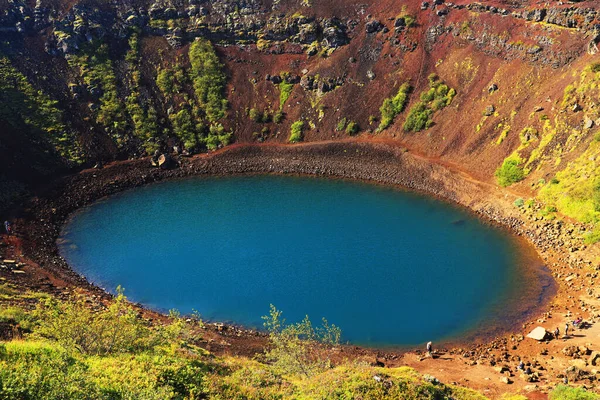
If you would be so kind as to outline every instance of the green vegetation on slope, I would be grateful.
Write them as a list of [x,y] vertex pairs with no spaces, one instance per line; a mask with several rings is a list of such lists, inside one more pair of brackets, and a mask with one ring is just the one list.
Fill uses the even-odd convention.
[[519,166],[523,161],[517,154],[513,154],[505,159],[500,167],[496,170],[495,174],[498,184],[505,187],[509,186],[522,180],[526,177],[523,168]]
[[303,140],[303,136],[304,122],[299,120],[300,121],[295,121],[291,126],[291,128],[289,140],[290,143],[295,143],[299,142]]
[[[198,39],[191,44],[188,55],[191,66],[187,70],[178,59],[173,67],[165,66],[157,69],[156,84],[167,104],[172,104],[167,111],[172,132],[183,144],[186,149],[194,151],[203,146],[209,150],[214,150],[221,146],[225,146],[231,142],[232,132],[226,132],[220,120],[224,118],[228,103],[224,96],[226,77],[223,71],[223,67],[218,58],[210,41],[203,39]],[[191,86],[193,90],[186,90]]]
[[408,98],[412,89],[408,83],[403,83],[400,87],[396,95],[390,98],[386,98],[380,108],[381,116],[381,121],[377,129],[378,133],[389,127],[393,122],[395,117],[403,111],[408,101]]
[[450,104],[457,92],[442,82],[436,74],[431,74],[428,79],[430,88],[426,91],[423,91],[420,96],[420,101],[415,104],[410,110],[403,127],[405,131],[419,132],[432,126],[433,122],[431,118],[434,113],[444,108]]
[[58,109],[58,102],[33,87],[26,77],[14,68],[8,59],[0,54],[0,120],[6,121],[14,131],[31,137],[32,141],[45,143],[57,152],[64,160],[75,163],[82,162],[80,150],[77,142],[63,122],[62,112]]
[[68,62],[71,67],[78,69],[80,75],[84,83],[92,95],[99,98],[100,105],[94,111],[97,123],[102,126],[111,135],[117,146],[121,147],[125,145],[127,128],[127,120],[125,110],[121,101],[118,96],[117,85],[117,80],[114,71],[107,44],[95,41],[82,48],[79,53],[73,54],[68,58]]
[[223,71],[223,66],[220,62],[210,41],[198,38],[190,45],[189,52],[189,58],[191,65],[190,75],[197,99],[204,111],[209,122],[215,122],[224,117],[228,102],[224,96],[226,77]]
[[[25,333],[24,339],[0,342],[0,399],[136,399],[326,399],[357,398],[378,400],[397,399],[486,399],[472,391],[425,379],[410,368],[380,368],[357,362],[344,362],[334,366],[327,356],[330,346],[339,342],[340,330],[324,321],[321,327],[313,327],[308,318],[296,324],[286,324],[280,312],[272,306],[270,316],[264,317],[271,344],[265,354],[252,360],[242,357],[216,357],[196,345],[203,333],[201,320],[195,319],[185,321],[173,312],[170,322],[150,322],[141,317],[129,304],[121,292],[111,304],[103,308],[83,295],[68,302],[35,293],[23,293],[8,284],[0,284],[0,322],[18,324]],[[31,311],[3,305],[25,300],[41,299],[36,307]]]
[[293,90],[294,85],[283,80],[278,86],[280,91],[280,105],[279,109],[282,110],[285,104],[289,98]]
[[158,147],[156,141],[150,141],[158,136],[159,131],[156,111],[152,105],[145,104],[140,95],[139,46],[137,33],[133,33],[128,40],[130,48],[125,57],[128,64],[128,75],[129,79],[130,93],[125,102],[128,113],[133,123],[133,134],[142,141],[143,146],[148,154],[152,154]]

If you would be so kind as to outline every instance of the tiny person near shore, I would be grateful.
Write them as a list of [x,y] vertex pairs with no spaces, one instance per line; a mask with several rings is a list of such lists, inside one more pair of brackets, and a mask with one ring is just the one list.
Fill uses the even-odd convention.
[[565,338],[568,337],[569,326],[568,321],[565,326],[565,332],[564,336]]
[[10,222],[7,219],[4,223],[5,230],[7,234],[7,235],[11,235],[12,229]]
[[429,356],[429,357],[433,357],[432,354],[432,343],[433,342],[429,341],[426,346],[427,352]]
[[554,336],[557,340],[559,338],[560,332],[559,327],[557,327],[554,332]]

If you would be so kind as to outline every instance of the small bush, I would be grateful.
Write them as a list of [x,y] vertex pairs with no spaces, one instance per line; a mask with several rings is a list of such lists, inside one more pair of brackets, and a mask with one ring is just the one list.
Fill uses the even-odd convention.
[[406,15],[402,18],[404,18],[404,20],[406,27],[410,28],[416,25],[416,19],[414,16],[410,15]]
[[514,205],[519,208],[523,207],[525,203],[523,199],[521,198],[517,198],[519,199],[515,200]]
[[295,121],[291,126],[291,131],[289,139],[290,144],[291,143],[295,143],[299,142],[303,140],[303,134],[304,122],[302,121]]
[[279,124],[283,121],[284,117],[284,113],[281,110],[277,110],[273,116],[273,122],[277,124]]
[[523,169],[519,165],[522,161],[517,155],[508,157],[504,160],[502,165],[496,170],[495,174],[498,184],[504,187],[509,186],[522,180],[526,177]]
[[346,129],[346,133],[349,135],[354,135],[360,131],[359,127],[357,123],[353,121],[350,121],[347,126]]
[[549,400],[596,400],[600,399],[600,397],[592,392],[588,392],[582,388],[574,388],[564,385],[559,385],[550,393]]
[[416,132],[421,131],[431,126],[432,121],[430,121],[430,117],[433,112],[423,102],[419,102],[412,107],[408,115],[403,127],[405,131],[409,131]]
[[596,73],[600,72],[600,63],[596,62],[597,63],[592,63],[590,66],[591,71],[595,73]]
[[338,123],[336,127],[337,132],[338,131],[342,131],[346,128],[347,120],[344,116]]
[[[380,108],[381,116],[381,121],[377,130],[379,132],[383,131],[392,124],[395,117],[403,111],[408,101],[409,95],[412,89],[408,83],[404,83],[399,89],[396,95],[391,98],[386,98]],[[372,123],[371,118],[369,123]]]
[[280,96],[280,110],[282,110],[285,104],[289,98],[293,90],[294,85],[292,83],[288,83],[284,81],[279,84]]
[[260,122],[261,118],[261,114],[257,109],[253,108],[252,107],[249,111],[249,115],[248,113],[250,119],[255,122]]

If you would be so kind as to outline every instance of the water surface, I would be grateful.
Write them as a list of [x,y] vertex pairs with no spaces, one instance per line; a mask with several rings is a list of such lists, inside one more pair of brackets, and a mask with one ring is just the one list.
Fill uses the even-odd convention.
[[541,291],[534,258],[522,253],[522,245],[505,232],[485,224],[460,208],[420,195],[387,187],[354,182],[303,177],[261,176],[243,176],[188,179],[157,184],[128,191],[99,202],[76,213],[64,229],[60,244],[61,251],[75,270],[83,274],[92,282],[111,291],[118,285],[124,286],[129,299],[159,310],[177,309],[186,314],[196,310],[205,318],[260,328],[262,315],[267,315],[271,303],[283,311],[288,321],[298,321],[307,313],[314,322],[323,317],[342,328],[343,339],[357,344],[377,346],[400,346],[458,338],[486,326],[506,322],[537,304]]

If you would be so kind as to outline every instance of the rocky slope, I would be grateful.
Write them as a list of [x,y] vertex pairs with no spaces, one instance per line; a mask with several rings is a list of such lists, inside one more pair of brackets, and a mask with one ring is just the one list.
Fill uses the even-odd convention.
[[592,1],[569,2],[501,1],[418,1],[218,0],[151,0],[109,2],[102,0],[11,0],[0,5],[0,180],[5,198],[50,175],[102,161],[167,153],[193,153],[216,149],[233,141],[240,143],[339,140],[351,135],[374,136],[398,141],[412,151],[454,165],[481,180],[515,186],[522,194],[539,196],[550,205],[542,217],[552,218],[556,210],[594,225],[600,204],[597,192],[595,159],[600,148],[595,139],[600,112],[596,106],[600,68],[596,54],[600,40],[600,7]]

